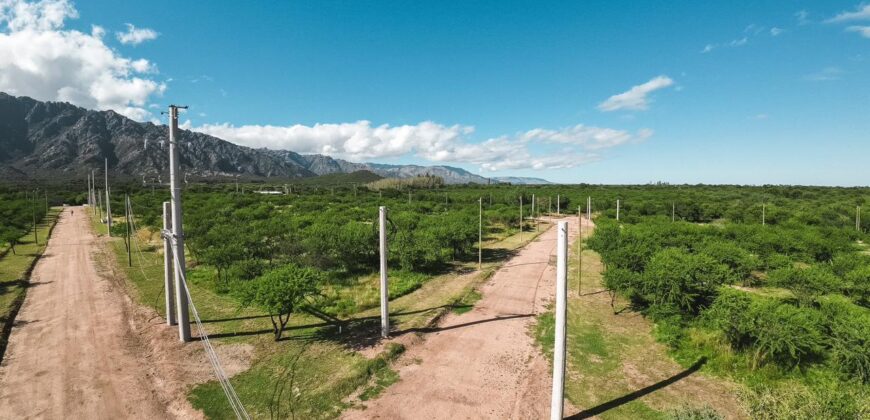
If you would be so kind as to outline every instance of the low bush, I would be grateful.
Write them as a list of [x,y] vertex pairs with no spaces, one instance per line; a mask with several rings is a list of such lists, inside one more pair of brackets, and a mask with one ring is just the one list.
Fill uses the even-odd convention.
[[819,300],[820,310],[824,318],[825,328],[827,332],[830,360],[832,367],[849,379],[853,379],[866,384],[870,383],[870,312],[863,308],[856,306],[847,299],[840,296],[827,296]]
[[820,358],[823,352],[822,317],[817,310],[805,307],[797,307],[772,298],[753,297],[746,293],[734,290],[723,290],[711,307],[704,315],[708,322],[722,330],[734,349],[747,351],[751,353],[753,368],[765,363],[774,363],[785,368],[792,368]]

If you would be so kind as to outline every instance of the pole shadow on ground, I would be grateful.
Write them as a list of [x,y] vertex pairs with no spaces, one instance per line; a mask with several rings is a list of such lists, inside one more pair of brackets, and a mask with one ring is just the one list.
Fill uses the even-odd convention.
[[582,411],[565,418],[570,420],[585,419],[595,416],[628,403],[672,384],[692,374],[700,369],[707,361],[707,357],[702,357],[688,368],[681,372],[664,380],[611,400],[597,406]]

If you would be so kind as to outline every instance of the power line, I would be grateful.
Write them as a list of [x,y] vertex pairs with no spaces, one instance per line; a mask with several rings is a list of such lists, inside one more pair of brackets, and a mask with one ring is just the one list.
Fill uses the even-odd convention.
[[186,277],[184,271],[179,268],[180,263],[177,258],[177,254],[173,254],[175,261],[176,272],[180,278],[180,282],[185,291],[188,303],[194,318],[197,327],[197,331],[203,344],[204,349],[219,382],[237,419],[250,420],[250,416],[245,409],[228,377],[225,372],[202,324],[200,317],[193,301],[188,287],[186,283]]

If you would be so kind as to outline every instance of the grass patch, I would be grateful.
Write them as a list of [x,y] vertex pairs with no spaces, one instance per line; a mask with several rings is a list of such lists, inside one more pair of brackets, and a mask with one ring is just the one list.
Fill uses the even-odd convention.
[[453,313],[458,314],[463,314],[473,310],[474,304],[482,298],[482,294],[476,289],[472,289],[456,302],[451,309]]
[[15,246],[15,255],[9,250],[0,260],[0,360],[2,362],[11,329],[18,311],[24,299],[28,285],[30,271],[33,267],[36,260],[44,252],[50,232],[56,220],[62,209],[58,208],[51,208],[44,219],[37,224],[37,234],[39,238],[39,243],[33,242],[33,230],[21,237],[18,245]]
[[[278,352],[271,353],[248,371],[233,377],[232,382],[250,415],[254,418],[294,418],[317,419],[334,418],[349,405],[342,400],[357,389],[372,383],[364,392],[372,398],[397,379],[397,375],[389,369],[389,363],[405,351],[402,345],[389,346],[380,356],[370,360],[349,351],[342,350],[324,342],[295,342],[288,344]],[[194,407],[202,410],[209,419],[235,419],[218,382],[212,381],[196,387],[190,392],[189,399]]]

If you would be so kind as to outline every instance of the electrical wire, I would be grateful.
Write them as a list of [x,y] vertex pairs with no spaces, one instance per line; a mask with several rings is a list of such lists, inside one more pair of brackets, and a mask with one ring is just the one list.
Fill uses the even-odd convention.
[[[188,303],[194,318],[200,340],[203,344],[206,355],[219,382],[237,419],[242,420],[251,420],[222,366],[215,350],[209,339],[188,288],[185,273],[181,270],[179,261],[177,256],[173,251],[174,265],[177,273],[185,290]],[[145,259],[140,247],[137,235],[133,235],[136,244],[137,256],[140,262],[140,270],[147,281],[151,281],[142,267]],[[138,231],[135,225],[132,205],[132,201],[128,202],[132,229]],[[171,239],[175,242],[175,238]]]

